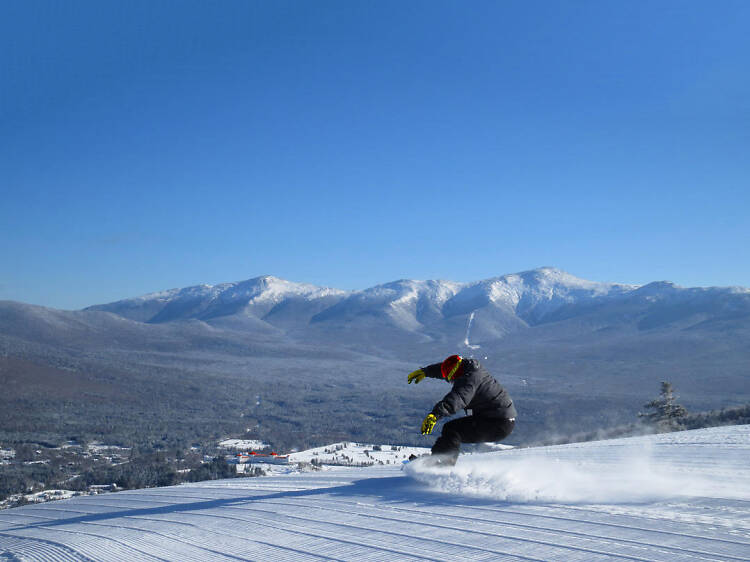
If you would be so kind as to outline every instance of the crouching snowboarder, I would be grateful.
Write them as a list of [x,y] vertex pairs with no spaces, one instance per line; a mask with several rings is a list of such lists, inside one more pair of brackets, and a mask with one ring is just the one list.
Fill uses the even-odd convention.
[[471,410],[471,414],[448,422],[443,426],[442,433],[431,449],[432,455],[425,461],[429,464],[454,465],[458,457],[461,443],[495,442],[506,438],[513,430],[517,413],[510,396],[503,386],[475,359],[465,359],[458,355],[453,355],[440,362],[416,370],[408,375],[408,383],[418,383],[426,377],[441,379],[453,384],[452,390],[434,406],[431,413],[426,416],[422,424],[421,431],[423,435],[429,435],[440,418],[450,416],[462,409]]

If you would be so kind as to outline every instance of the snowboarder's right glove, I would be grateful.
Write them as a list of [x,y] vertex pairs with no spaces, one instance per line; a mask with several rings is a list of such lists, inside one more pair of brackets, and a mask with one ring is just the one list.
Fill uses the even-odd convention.
[[426,375],[424,371],[420,368],[412,372],[408,376],[408,382],[409,384],[413,382],[417,384],[424,379]]
[[432,412],[425,417],[421,427],[421,431],[422,435],[427,435],[431,434],[435,425],[437,421],[437,418]]

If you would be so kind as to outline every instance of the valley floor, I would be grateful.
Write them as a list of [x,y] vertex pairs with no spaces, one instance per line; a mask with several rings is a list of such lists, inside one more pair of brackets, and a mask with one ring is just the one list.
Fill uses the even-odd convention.
[[528,449],[518,449],[462,456],[453,471],[429,471],[412,462],[404,467],[330,468],[317,472],[291,472],[268,477],[216,481],[79,498],[0,512],[0,559],[21,560],[387,560],[637,560],[690,561],[750,559],[750,426],[734,426],[643,437]]

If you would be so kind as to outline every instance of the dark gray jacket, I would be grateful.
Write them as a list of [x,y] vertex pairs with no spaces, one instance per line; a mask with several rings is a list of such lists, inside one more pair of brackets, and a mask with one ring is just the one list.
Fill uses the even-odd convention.
[[[453,389],[440,401],[434,407],[432,412],[438,419],[452,415],[462,409],[471,409],[473,415],[484,417],[504,418],[508,419],[515,418],[517,414],[511,398],[502,385],[475,359],[464,359],[462,366],[464,373],[453,381]],[[427,377],[443,379],[440,368],[441,362],[422,368]]]

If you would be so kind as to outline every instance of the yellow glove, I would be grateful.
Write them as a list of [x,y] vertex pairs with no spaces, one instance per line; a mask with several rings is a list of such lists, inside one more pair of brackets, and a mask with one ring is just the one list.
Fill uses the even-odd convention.
[[417,384],[427,376],[421,368],[411,372],[408,376],[408,382],[409,384],[413,382]]
[[431,434],[435,425],[437,421],[437,417],[431,413],[427,415],[422,423],[421,430],[422,435],[427,435]]

